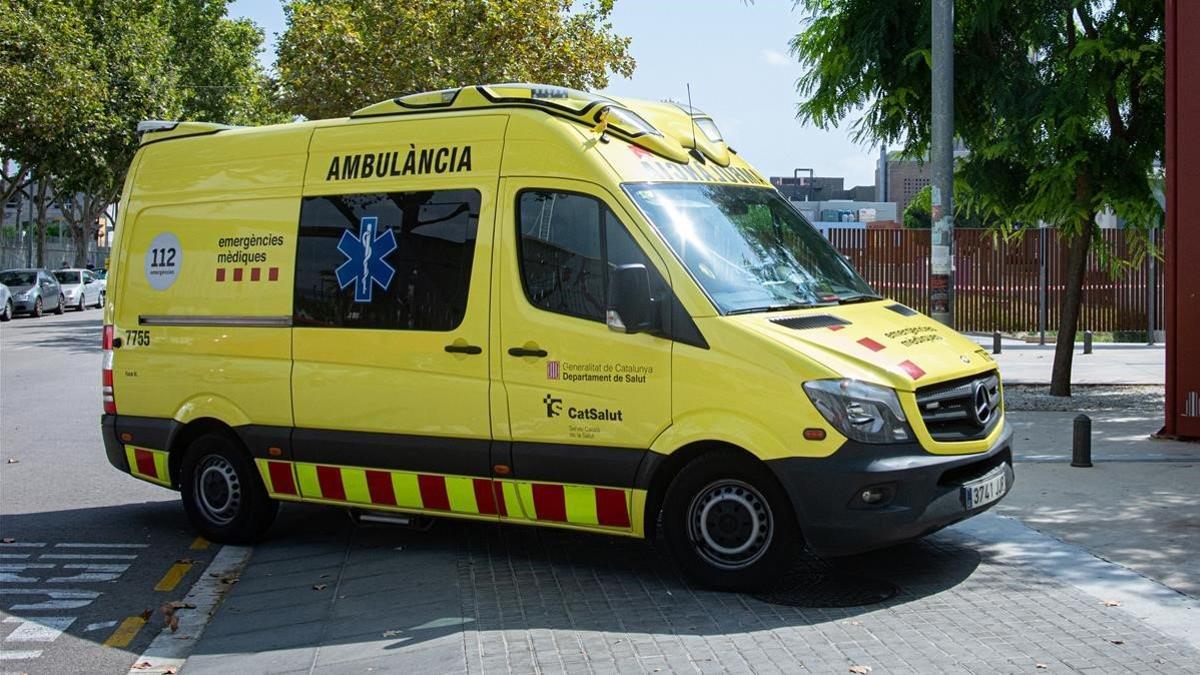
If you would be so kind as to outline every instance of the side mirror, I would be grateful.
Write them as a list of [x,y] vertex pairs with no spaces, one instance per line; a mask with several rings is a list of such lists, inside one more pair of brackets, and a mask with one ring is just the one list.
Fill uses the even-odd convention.
[[611,272],[606,319],[607,326],[612,330],[625,333],[635,333],[645,331],[651,327],[651,300],[649,286],[649,274],[644,264],[636,263],[618,266]]

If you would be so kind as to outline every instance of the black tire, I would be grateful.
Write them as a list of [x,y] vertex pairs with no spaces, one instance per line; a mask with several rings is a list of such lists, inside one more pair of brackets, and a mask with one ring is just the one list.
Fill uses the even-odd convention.
[[85,298],[86,298],[85,294],[81,293],[81,294],[77,308],[76,307],[77,311],[81,312],[86,311],[87,307],[85,303]]
[[40,296],[35,299],[34,309],[30,313],[31,316],[35,318],[40,318],[43,314],[43,304]]
[[105,292],[103,291],[99,293],[97,301],[95,308],[102,309],[104,305],[105,299]]
[[5,322],[9,321],[13,318],[14,312],[14,307],[11,299],[6,301],[4,312],[0,316],[0,321]]
[[251,459],[239,443],[221,433],[209,433],[199,437],[190,444],[181,466],[180,487],[185,511],[194,528],[205,538],[218,543],[244,544],[257,542],[271,525],[278,511],[278,502],[270,499]]
[[58,298],[58,303],[53,313],[57,315],[62,315],[65,310],[65,300],[64,296],[60,294]]
[[775,478],[765,466],[734,451],[716,451],[699,457],[684,466],[667,489],[662,510],[662,530],[673,558],[684,574],[693,582],[715,590],[748,591],[760,589],[775,583],[794,564],[802,549],[800,531],[788,497]]

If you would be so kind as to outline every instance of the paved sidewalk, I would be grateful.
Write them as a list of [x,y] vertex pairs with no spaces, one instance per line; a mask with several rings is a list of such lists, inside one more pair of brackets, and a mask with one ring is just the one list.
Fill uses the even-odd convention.
[[[1093,345],[1093,354],[1082,355],[1082,344],[1076,344],[1072,370],[1072,383],[1095,385],[1145,384],[1162,385],[1165,381],[1165,347],[1161,344],[1153,346],[1121,343],[1098,343]],[[1053,365],[1055,345],[1042,345],[1006,340],[1002,344],[1002,353],[991,357],[998,363],[1005,384],[1049,384]],[[986,348],[991,354],[992,340],[990,336],[971,335],[970,338]]]
[[[272,672],[794,672],[845,673],[854,665],[872,666],[872,673],[1035,672],[1042,663],[1048,672],[1200,672],[1200,651],[1186,637],[1170,636],[1123,607],[1106,606],[1100,598],[1021,560],[1022,550],[1042,560],[1046,549],[1096,559],[991,513],[915,543],[837,562],[843,590],[893,584],[897,592],[890,600],[861,607],[794,607],[769,604],[747,596],[691,590],[677,577],[667,559],[647,543],[568,532],[445,521],[425,533],[378,527],[356,527],[333,510],[289,506],[270,543],[261,545],[184,668],[183,673]],[[1034,544],[1013,544],[1012,526],[1028,533]],[[1135,575],[1136,581],[1175,595]],[[1140,590],[1129,597],[1157,595]]]

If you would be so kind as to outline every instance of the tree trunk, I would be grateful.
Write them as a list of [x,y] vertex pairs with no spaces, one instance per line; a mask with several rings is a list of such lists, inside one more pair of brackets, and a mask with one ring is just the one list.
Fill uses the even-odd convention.
[[1084,223],[1079,234],[1072,237],[1069,242],[1066,285],[1060,308],[1060,321],[1051,378],[1050,394],[1054,396],[1071,396],[1071,377],[1075,338],[1078,328],[1083,291],[1082,287],[1095,226],[1093,215]]
[[46,267],[45,253],[46,243],[46,230],[47,194],[48,182],[45,177],[40,177],[37,182],[36,194],[34,198],[37,215],[35,240],[36,252],[36,267]]

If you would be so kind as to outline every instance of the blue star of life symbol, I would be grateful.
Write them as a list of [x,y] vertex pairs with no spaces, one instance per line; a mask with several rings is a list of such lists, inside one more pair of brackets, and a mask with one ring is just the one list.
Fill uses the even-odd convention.
[[337,248],[348,259],[336,269],[336,275],[340,288],[344,289],[354,283],[354,301],[358,303],[369,303],[372,299],[373,286],[377,285],[383,290],[388,289],[395,272],[394,268],[383,259],[398,248],[392,229],[386,229],[380,234],[376,234],[378,226],[378,217],[364,215],[361,219],[359,233],[357,237],[349,231],[343,232]]

